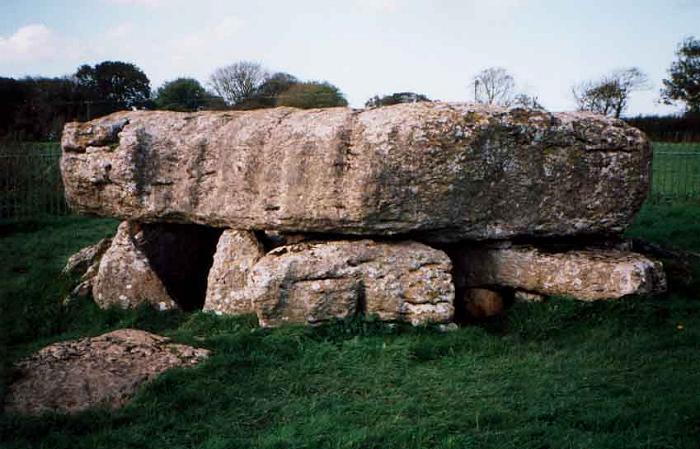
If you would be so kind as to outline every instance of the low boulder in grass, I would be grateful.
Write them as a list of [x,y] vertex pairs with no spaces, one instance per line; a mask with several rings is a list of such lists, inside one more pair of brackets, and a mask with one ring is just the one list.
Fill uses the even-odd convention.
[[176,367],[190,367],[202,362],[210,355],[208,350],[169,342],[167,338],[136,329],[122,329],[95,337],[56,343],[48,346],[15,365],[15,379],[9,386],[4,406],[5,413],[37,415],[46,412],[73,413],[97,406],[117,408],[125,404],[140,386],[167,370]]

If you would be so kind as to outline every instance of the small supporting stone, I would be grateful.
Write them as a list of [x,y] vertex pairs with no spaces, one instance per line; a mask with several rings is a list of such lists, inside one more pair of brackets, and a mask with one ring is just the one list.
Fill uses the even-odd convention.
[[470,288],[465,291],[463,298],[465,309],[470,318],[479,319],[487,318],[501,314],[504,308],[504,303],[502,295],[498,291],[482,288]]
[[99,265],[103,255],[110,247],[112,243],[112,238],[105,238],[94,244],[86,247],[69,257],[67,262],[62,271],[63,274],[70,277],[76,276],[80,276],[79,282],[64,299],[63,303],[67,304],[75,299],[86,296],[92,292],[94,281],[99,269]]
[[530,246],[524,245],[505,248],[481,247],[462,250],[455,257],[461,284],[470,287],[484,287],[491,286],[508,287],[544,295],[554,295],[567,296],[586,301],[618,298],[629,295],[651,295],[666,291],[666,280],[661,263],[632,252],[604,249],[574,250],[559,252],[549,252]]
[[524,302],[535,303],[544,301],[545,297],[542,295],[535,293],[525,291],[521,290],[516,290],[513,295],[515,301]]

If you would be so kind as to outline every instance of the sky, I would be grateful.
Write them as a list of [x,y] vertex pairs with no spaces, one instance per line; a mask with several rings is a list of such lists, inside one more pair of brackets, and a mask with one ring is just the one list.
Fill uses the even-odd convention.
[[253,1],[181,0],[0,0],[0,76],[60,76],[74,73],[78,65],[116,59],[134,63],[146,73],[155,89],[164,82],[183,76],[193,77],[205,84],[215,68],[242,60],[256,61],[272,71],[284,71],[304,80],[327,80],[342,89],[352,107],[361,107],[372,95],[414,90],[436,100],[467,101],[474,99],[470,83],[474,74],[487,67],[502,66],[514,75],[520,91],[536,96],[545,107],[555,111],[575,109],[570,86],[579,82],[600,77],[613,70],[637,66],[649,76],[649,89],[633,95],[627,115],[671,113],[681,110],[680,106],[668,106],[658,103],[660,85],[674,57],[678,43],[687,36],[700,37],[700,0],[340,0]]

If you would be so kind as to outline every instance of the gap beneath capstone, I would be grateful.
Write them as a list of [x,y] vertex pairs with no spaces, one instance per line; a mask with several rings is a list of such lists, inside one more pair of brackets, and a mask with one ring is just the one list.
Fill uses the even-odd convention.
[[143,240],[141,247],[149,261],[151,266],[162,282],[168,293],[181,309],[187,311],[198,310],[203,307],[206,293],[208,273],[213,263],[213,258],[222,230],[205,226],[190,224],[178,224],[157,223],[153,224],[142,224]]

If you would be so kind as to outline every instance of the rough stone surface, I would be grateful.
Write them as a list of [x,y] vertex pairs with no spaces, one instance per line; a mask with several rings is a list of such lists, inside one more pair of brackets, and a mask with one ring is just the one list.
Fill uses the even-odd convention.
[[37,415],[48,411],[69,413],[81,411],[94,406],[105,406],[113,409],[122,406],[142,384],[170,368],[192,366],[204,360],[208,356],[209,351],[178,344],[169,343],[167,338],[134,329],[123,329],[96,337],[52,344],[18,363],[16,380],[9,386],[5,402],[5,412]]
[[481,319],[491,317],[499,314],[503,312],[504,304],[502,295],[498,292],[493,290],[482,288],[469,288],[464,293],[463,300],[465,304],[465,309],[468,315],[472,318]]
[[451,262],[443,252],[415,242],[381,243],[369,240],[304,243],[276,248],[257,262],[250,272],[245,294],[249,295],[262,326],[272,326],[288,322],[313,324],[328,320],[349,317],[360,311],[376,315],[384,321],[405,321],[416,325],[428,323],[442,323],[452,321],[454,289],[451,279]]
[[545,297],[542,295],[535,293],[525,291],[521,290],[515,290],[513,297],[515,301],[524,302],[535,303],[544,301]]
[[66,275],[77,275],[84,276],[95,263],[99,263],[99,260],[111,245],[111,238],[105,238],[94,244],[81,249],[76,253],[69,257],[62,271]]
[[86,247],[69,257],[67,262],[62,271],[65,276],[81,276],[78,284],[73,288],[68,296],[64,300],[65,304],[76,298],[86,296],[92,292],[94,278],[97,274],[102,256],[110,247],[112,242],[112,238],[105,238],[94,244]]
[[226,230],[222,234],[218,242],[212,267],[208,276],[206,297],[203,310],[224,314],[242,314],[254,312],[250,298],[245,293],[248,274],[256,262],[266,254],[261,244],[252,232],[246,231]]
[[68,200],[77,211],[145,222],[165,221],[244,229],[367,235],[412,234],[436,241],[456,241],[466,239],[501,239],[519,236],[554,236],[617,233],[625,229],[647,193],[651,152],[644,134],[618,120],[585,113],[552,113],[519,109],[506,110],[478,105],[421,102],[366,110],[339,108],[304,110],[281,108],[263,110],[184,113],[157,111],[120,112],[86,123],[70,123],[64,128],[61,166]]
[[557,295],[568,296],[582,300],[614,299],[629,295],[649,295],[666,291],[666,281],[662,264],[636,253],[607,249],[574,250],[561,252],[549,252],[530,246],[515,246],[508,248],[475,248],[464,250],[456,257],[463,285],[474,287],[495,286],[504,286],[544,295]]
[[144,242],[144,234],[139,224],[126,221],[120,224],[110,247],[102,257],[97,274],[93,283],[93,298],[100,307],[118,306],[124,308],[132,308],[144,304],[149,304],[161,310],[173,309],[178,307],[167,291],[165,286],[154,270],[148,258],[142,249]]

